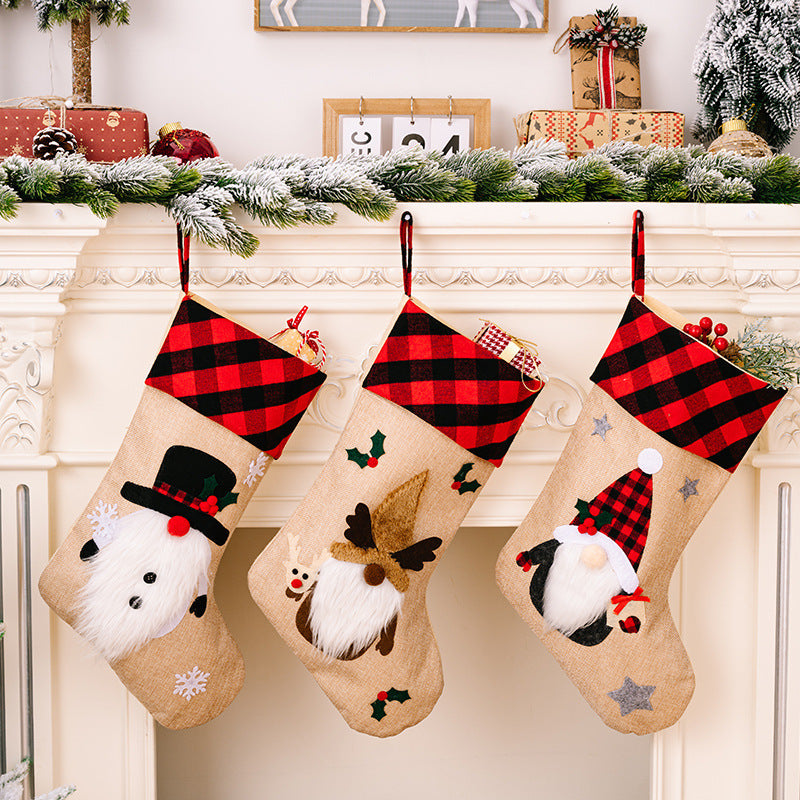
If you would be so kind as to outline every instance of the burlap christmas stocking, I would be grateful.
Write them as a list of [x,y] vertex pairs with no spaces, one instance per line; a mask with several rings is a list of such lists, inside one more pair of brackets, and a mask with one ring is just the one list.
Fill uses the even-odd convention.
[[594,385],[559,461],[534,506],[501,552],[496,575],[501,591],[549,649],[605,724],[623,732],[652,733],[677,722],[695,688],[692,669],[667,605],[669,582],[677,561],[688,540],[785,393],[747,373],[682,330],[686,319],[644,294],[644,268],[641,220],[634,231],[634,293],[612,340],[591,378]]
[[542,384],[525,386],[517,369],[482,346],[451,329],[414,300],[407,299],[362,384],[354,408],[334,452],[301,505],[252,566],[249,575],[250,592],[272,624],[313,675],[352,728],[376,736],[392,736],[426,717],[441,694],[443,683],[440,659],[425,607],[425,590],[431,574],[478,494],[504,456]]
[[322,371],[233,321],[201,299],[186,294],[146,381],[142,398],[117,455],[90,502],[42,574],[38,588],[46,602],[105,657],[126,686],[164,726],[180,729],[200,724],[221,713],[239,692],[245,674],[242,658],[223,621],[214,598],[213,581],[227,541],[271,461],[277,457],[325,378]]

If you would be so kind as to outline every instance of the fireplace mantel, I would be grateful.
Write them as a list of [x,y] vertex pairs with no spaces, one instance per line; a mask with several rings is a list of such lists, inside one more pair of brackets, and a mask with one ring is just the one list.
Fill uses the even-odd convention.
[[[73,633],[53,618],[35,593],[36,577],[88,498],[119,444],[139,396],[141,382],[179,296],[174,224],[161,209],[126,205],[110,220],[99,220],[83,207],[26,203],[12,221],[0,221],[0,485],[4,606],[6,623],[25,614],[24,529],[18,534],[17,490],[22,485],[29,491],[33,718],[37,788],[73,781],[90,800],[155,800],[153,723],[99,662],[90,661]],[[477,330],[481,316],[537,343],[550,380],[505,463],[475,505],[466,523],[472,526],[514,526],[521,520],[557,459],[589,386],[587,377],[613,330],[629,295],[631,203],[413,204],[401,206],[414,214],[414,295],[468,335]],[[800,485],[800,391],[790,394],[690,545],[672,584],[672,606],[697,672],[699,689],[683,721],[653,741],[651,797],[658,800],[750,799],[771,796],[772,775],[777,487],[782,481]],[[323,464],[347,415],[365,363],[401,298],[397,214],[387,222],[367,221],[340,207],[336,225],[275,230],[244,223],[262,240],[259,252],[248,261],[193,243],[190,288],[264,333],[275,332],[306,303],[309,326],[319,329],[330,354],[327,383],[246,513],[243,527],[277,527],[287,518]],[[737,330],[745,317],[771,316],[773,326],[800,338],[800,207],[751,205],[640,204],[645,216],[648,291],[693,319],[706,314]],[[28,751],[19,735],[26,718],[24,654],[26,627],[9,624],[4,650],[9,761]],[[788,797],[800,792],[800,626],[795,625],[790,652]],[[92,742],[113,742],[108,763],[99,768],[91,753]],[[800,615],[800,592],[793,593],[791,612]]]

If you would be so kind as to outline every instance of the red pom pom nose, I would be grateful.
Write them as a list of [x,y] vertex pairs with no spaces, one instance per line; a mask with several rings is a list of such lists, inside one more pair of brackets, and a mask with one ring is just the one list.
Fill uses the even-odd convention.
[[185,517],[179,516],[172,516],[168,523],[168,531],[170,535],[181,537],[187,534],[190,528],[190,523]]
[[303,584],[301,580],[300,580],[296,578],[291,581],[291,587],[297,589],[301,588]]

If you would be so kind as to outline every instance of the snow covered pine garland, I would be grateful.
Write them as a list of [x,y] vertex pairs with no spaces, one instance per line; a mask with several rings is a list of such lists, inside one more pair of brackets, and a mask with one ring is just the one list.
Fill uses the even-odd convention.
[[305,224],[332,224],[337,217],[331,203],[339,203],[365,217],[381,220],[390,218],[398,202],[423,201],[450,202],[473,201],[608,201],[800,203],[800,160],[786,154],[754,159],[727,152],[710,154],[698,147],[676,148],[621,142],[609,143],[580,158],[569,160],[564,143],[541,139],[510,152],[495,148],[467,151],[447,156],[413,147],[398,148],[381,156],[309,157],[298,155],[266,155],[239,169],[221,159],[208,159],[183,165],[167,157],[141,156],[109,165],[90,163],[81,155],[61,156],[52,161],[32,161],[16,155],[0,161],[0,219],[12,219],[22,202],[84,203],[99,217],[113,216],[120,203],[145,203],[163,206],[188,234],[206,244],[246,257],[255,254],[259,240],[234,219],[234,203],[262,225],[282,228]]

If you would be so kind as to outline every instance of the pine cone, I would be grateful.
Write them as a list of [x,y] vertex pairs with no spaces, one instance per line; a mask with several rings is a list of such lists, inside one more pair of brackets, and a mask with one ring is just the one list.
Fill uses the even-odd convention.
[[77,140],[73,133],[63,128],[57,127],[49,127],[39,131],[33,138],[33,150],[34,158],[44,160],[53,160],[58,153],[72,154],[77,152],[78,146]]
[[730,344],[727,348],[721,351],[720,354],[732,363],[740,368],[744,368],[744,363],[740,355],[740,348],[735,342]]

